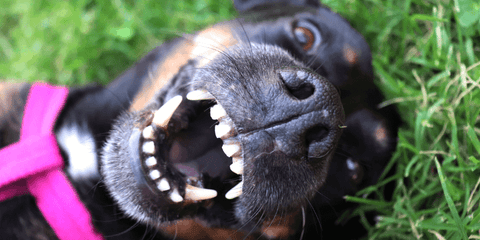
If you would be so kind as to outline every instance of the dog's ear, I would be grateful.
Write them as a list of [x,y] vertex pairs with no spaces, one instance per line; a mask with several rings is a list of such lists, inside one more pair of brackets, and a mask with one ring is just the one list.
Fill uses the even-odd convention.
[[236,8],[238,12],[245,12],[253,9],[259,7],[266,5],[283,5],[283,6],[287,5],[301,7],[309,7],[316,8],[320,7],[320,1],[318,0],[233,0],[235,8]]

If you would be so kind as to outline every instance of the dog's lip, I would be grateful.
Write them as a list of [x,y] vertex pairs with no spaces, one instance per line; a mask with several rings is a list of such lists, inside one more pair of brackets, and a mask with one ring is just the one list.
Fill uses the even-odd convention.
[[141,162],[140,158],[140,153],[139,149],[138,144],[141,138],[141,132],[139,129],[135,128],[130,136],[129,141],[129,151],[130,166],[132,169],[132,171],[138,187],[141,189],[148,188],[151,192],[155,191],[152,189],[150,184],[148,184],[144,176],[144,169],[142,169],[142,164],[138,164]]

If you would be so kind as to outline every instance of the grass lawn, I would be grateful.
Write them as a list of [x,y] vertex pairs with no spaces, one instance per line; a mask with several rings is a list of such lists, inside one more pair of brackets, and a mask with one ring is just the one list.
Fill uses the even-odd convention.
[[[373,209],[379,212],[378,222],[374,225],[364,222],[371,239],[480,239],[480,32],[480,2],[476,0],[361,0],[324,0],[325,4],[348,19],[356,29],[364,35],[372,50],[376,82],[388,99],[380,106],[396,104],[404,122],[399,134],[399,145],[388,167],[396,166],[396,175],[382,178],[377,185],[363,190],[356,196],[349,196],[346,200],[360,202],[360,207],[351,211],[346,217],[358,215]],[[184,1],[152,0],[136,2],[132,0],[86,1],[0,0],[0,79],[46,80],[54,83],[74,85],[95,82],[104,84],[118,75],[151,49],[165,40],[188,32],[192,32],[214,22],[234,18],[236,14],[230,1]],[[387,201],[380,194],[388,182],[395,186],[393,198]]]

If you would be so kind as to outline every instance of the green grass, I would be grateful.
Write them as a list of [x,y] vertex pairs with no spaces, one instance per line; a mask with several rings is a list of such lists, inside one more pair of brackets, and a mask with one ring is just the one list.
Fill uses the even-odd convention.
[[[348,19],[356,29],[363,34],[370,45],[374,58],[375,80],[388,99],[381,106],[393,104],[397,106],[404,122],[399,134],[399,145],[388,167],[396,166],[395,175],[382,178],[377,185],[363,190],[356,196],[346,197],[350,201],[359,202],[361,206],[350,213],[362,216],[372,208],[379,212],[378,223],[363,222],[371,239],[480,239],[480,50],[480,3],[476,0],[361,0],[325,0],[325,4]],[[61,84],[84,84],[88,82],[107,83],[155,46],[184,32],[192,32],[212,23],[235,17],[235,12],[229,1],[143,1],[137,4],[124,0],[100,1],[68,1],[0,0],[0,79],[25,79],[31,81],[39,79]],[[381,194],[387,183],[394,183],[394,193],[392,200],[385,200]]]
[[233,17],[234,9],[230,2],[226,1],[150,1],[127,1],[123,0],[101,1],[81,0],[77,1],[29,0],[0,0],[0,78],[25,79],[31,81],[41,79],[60,84],[84,84],[91,81],[107,83],[131,65],[155,46],[160,45],[163,41],[185,33],[190,33],[210,24]]
[[[353,213],[362,216],[367,210],[376,209],[379,213],[379,221],[374,225],[365,222],[370,239],[480,239],[480,211],[479,207],[480,155],[480,116],[480,3],[465,1],[405,1],[332,1],[332,7],[348,18],[357,29],[365,36],[372,49],[377,83],[389,99],[381,105],[396,104],[404,122],[399,134],[399,143],[391,163],[397,163],[396,173],[393,177],[385,178],[375,186],[364,190],[355,197],[349,197],[348,200],[363,203]],[[386,201],[379,194],[390,181],[396,186],[392,200]],[[372,197],[377,201],[365,201],[364,196]]]

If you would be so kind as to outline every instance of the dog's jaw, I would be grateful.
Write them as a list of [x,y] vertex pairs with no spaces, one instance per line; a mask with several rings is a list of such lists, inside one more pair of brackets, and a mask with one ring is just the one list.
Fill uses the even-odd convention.
[[[311,198],[325,181],[328,167],[341,132],[340,126],[344,121],[343,109],[336,89],[326,80],[307,69],[285,51],[273,46],[262,44],[248,44],[235,47],[218,56],[206,66],[196,70],[188,81],[193,91],[187,95],[181,90],[173,88],[166,91],[165,95],[185,94],[182,105],[176,110],[182,101],[182,97],[171,98],[157,110],[147,110],[140,113],[126,114],[118,121],[104,149],[102,169],[106,185],[123,210],[138,220],[160,226],[163,222],[186,217],[197,217],[197,212],[211,204],[222,206],[219,202],[235,202],[238,223],[245,223],[252,219],[266,220],[274,216],[277,211],[284,213],[297,212]],[[208,165],[225,165],[230,167],[218,167],[215,173],[205,171],[200,167],[196,167],[195,157],[189,160],[177,160],[169,153],[177,140],[176,134],[169,125],[170,117],[176,112],[190,112],[183,109],[188,105],[196,106],[193,111],[202,112],[209,109],[211,120],[204,124],[210,132],[223,141],[223,145],[210,144],[216,151],[224,151],[223,157],[209,160]],[[212,179],[224,183],[216,190]],[[189,125],[204,120],[196,115]],[[191,174],[183,169],[191,167]],[[224,210],[234,213],[233,208]],[[260,65],[252,68],[253,62]],[[212,128],[217,120],[219,124]],[[202,156],[194,153],[190,156]],[[247,97],[253,95],[258,99]],[[201,152],[211,151],[206,149]]]

